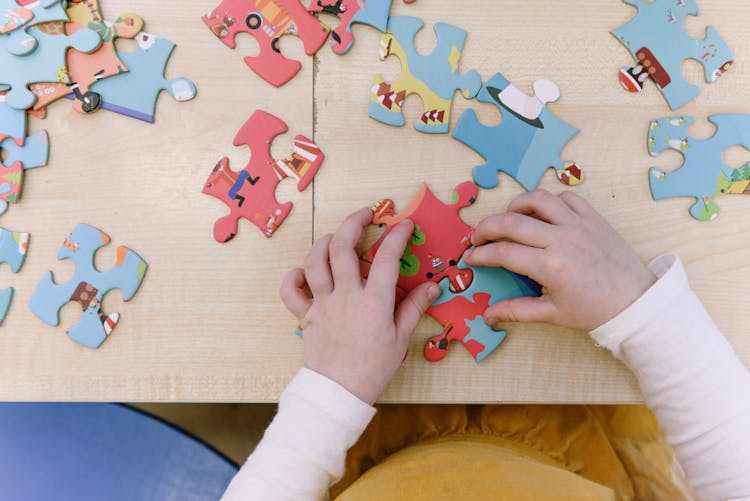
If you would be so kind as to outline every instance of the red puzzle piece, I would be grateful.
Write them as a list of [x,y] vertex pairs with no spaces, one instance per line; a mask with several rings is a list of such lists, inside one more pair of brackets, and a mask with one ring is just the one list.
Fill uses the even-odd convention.
[[246,218],[258,226],[266,237],[270,237],[285,220],[293,205],[290,201],[280,205],[275,197],[275,190],[280,181],[288,177],[296,178],[299,191],[303,191],[310,183],[324,160],[324,154],[314,142],[302,135],[295,136],[293,153],[284,160],[277,160],[271,157],[270,149],[273,138],[288,131],[285,123],[271,114],[257,110],[246,122],[238,132],[233,142],[235,146],[247,145],[251,151],[250,163],[238,173],[229,169],[229,161],[226,157],[221,159],[213,169],[203,189],[203,193],[222,200],[230,209],[230,214],[217,220],[214,227],[214,237],[219,244],[229,241],[236,235],[239,218]]
[[223,0],[216,8],[202,17],[203,21],[222,42],[231,48],[235,48],[235,36],[241,32],[250,33],[259,43],[259,55],[255,57],[244,57],[246,64],[266,81],[278,87],[290,80],[301,68],[301,62],[288,59],[280,53],[279,38],[290,33],[302,39],[306,54],[313,55],[318,51],[328,38],[329,30],[312,15],[305,10],[299,0]]
[[[505,338],[505,331],[495,332],[488,326],[484,326],[483,331],[489,331],[488,341],[479,336],[471,337],[472,327],[468,322],[474,321],[483,324],[483,314],[490,304],[491,297],[490,293],[475,293],[472,302],[462,296],[457,296],[451,301],[431,306],[428,313],[442,325],[444,330],[442,334],[431,338],[425,343],[424,354],[425,359],[431,362],[437,362],[443,359],[448,353],[448,346],[453,340],[463,344],[472,355],[475,360],[480,361],[488,354],[492,352]],[[460,315],[455,314],[459,311]]]
[[408,208],[399,214],[394,214],[394,202],[387,199],[379,202],[373,209],[373,224],[387,224],[388,228],[375,245],[364,254],[361,261],[363,277],[368,275],[370,266],[383,240],[394,226],[409,218],[415,225],[414,233],[401,260],[400,275],[397,284],[402,291],[407,293],[425,281],[438,282],[447,276],[451,283],[451,291],[462,292],[470,285],[473,277],[471,270],[459,270],[456,266],[463,253],[470,247],[470,237],[473,229],[461,219],[458,213],[460,209],[472,205],[476,200],[479,188],[472,182],[465,182],[455,188],[451,205],[443,204],[424,183]]

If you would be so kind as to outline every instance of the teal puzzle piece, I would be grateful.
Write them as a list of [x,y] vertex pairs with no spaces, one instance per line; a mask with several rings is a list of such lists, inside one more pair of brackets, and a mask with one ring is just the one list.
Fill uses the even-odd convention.
[[[29,233],[14,232],[0,228],[0,263],[7,263],[14,274],[19,272],[25,260],[29,241]],[[0,326],[3,322],[9,309],[13,294],[13,288],[6,288],[0,291]]]
[[622,85],[631,92],[637,92],[641,90],[645,81],[650,79],[655,83],[672,109],[680,108],[694,99],[699,93],[698,87],[683,80],[682,65],[686,59],[694,59],[703,65],[707,83],[713,83],[729,69],[735,60],[732,53],[725,41],[713,27],[707,27],[705,40],[695,40],[689,36],[684,27],[685,18],[689,15],[698,16],[699,10],[695,0],[622,0],[628,4],[637,7],[638,12],[628,23],[610,33],[627,48],[635,60],[635,67],[624,66],[620,71],[619,78]]
[[486,165],[474,167],[473,179],[481,188],[489,189],[498,186],[498,172],[505,172],[516,180],[528,191],[536,189],[544,172],[550,168],[555,168],[559,181],[568,185],[577,185],[582,181],[583,175],[576,162],[559,160],[561,149],[579,132],[577,128],[559,118],[547,109],[546,103],[559,100],[559,90],[553,82],[546,80],[537,81],[534,86],[537,96],[528,96],[515,87],[502,75],[498,73],[483,87],[478,96],[479,101],[496,105],[502,114],[502,122],[495,126],[486,126],[480,123],[476,113],[470,109],[463,114],[455,128],[453,137],[478,153],[487,161]]
[[49,325],[55,326],[59,325],[59,310],[70,301],[76,302],[82,307],[83,315],[79,323],[67,330],[68,336],[74,341],[84,346],[94,349],[98,348],[109,335],[119,319],[119,313],[106,314],[102,311],[101,304],[103,296],[112,289],[121,289],[123,301],[129,301],[138,291],[147,270],[147,264],[137,253],[123,246],[117,248],[117,260],[115,266],[106,272],[98,272],[93,265],[95,252],[110,242],[109,236],[92,226],[79,224],[65,240],[58,254],[58,259],[72,259],[75,265],[75,272],[71,280],[61,285],[54,283],[52,272],[45,274],[36,287],[28,306],[36,316]]
[[164,89],[177,101],[191,100],[196,94],[196,87],[191,81],[183,77],[167,80],[164,75],[167,63],[175,47],[174,43],[168,40],[142,31],[135,38],[138,47],[130,52],[117,52],[120,58],[130,71],[115,75],[100,81],[91,86],[90,90],[101,95],[102,101],[101,108],[144,121],[153,123],[156,103],[159,93]]
[[648,150],[653,157],[669,149],[679,151],[685,159],[681,167],[671,172],[666,172],[653,166],[649,172],[649,183],[654,200],[677,197],[693,197],[697,200],[690,209],[690,213],[696,220],[709,221],[715,219],[719,213],[719,207],[714,201],[715,196],[724,193],[734,193],[741,194],[750,192],[750,163],[736,169],[724,164],[723,157],[726,150],[738,144],[750,150],[750,115],[742,114],[718,114],[708,118],[717,128],[716,134],[706,140],[696,140],[688,135],[688,130],[695,119],[691,117],[676,117],[654,120],[649,127]]
[[47,164],[49,151],[49,143],[47,131],[38,131],[19,142],[16,138],[8,137],[2,140],[2,134],[0,134],[0,150],[5,150],[6,156],[4,163],[11,165],[16,162],[21,162],[24,170],[42,167]]

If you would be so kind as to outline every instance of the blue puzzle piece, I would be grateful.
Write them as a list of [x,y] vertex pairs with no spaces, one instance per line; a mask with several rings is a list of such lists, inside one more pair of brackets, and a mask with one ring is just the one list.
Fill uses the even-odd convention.
[[170,41],[141,31],[136,37],[138,47],[131,52],[117,52],[120,58],[129,70],[100,81],[91,86],[90,90],[101,95],[102,101],[101,108],[148,122],[153,123],[156,103],[159,93],[164,89],[177,101],[191,100],[196,94],[195,84],[183,77],[168,80],[163,76],[169,58],[176,45]]
[[665,172],[656,167],[650,168],[649,179],[652,195],[655,200],[676,197],[693,197],[698,200],[690,209],[690,214],[696,219],[704,221],[712,220],[718,216],[720,210],[714,201],[715,196],[722,193],[735,194],[750,193],[750,163],[736,169],[724,163],[723,158],[725,151],[736,144],[750,149],[750,115],[740,114],[718,114],[708,118],[717,128],[716,134],[706,140],[696,140],[688,135],[688,129],[695,120],[691,117],[663,118],[652,122],[649,129],[648,144],[649,153],[653,156],[670,149],[680,152],[684,158],[684,164],[675,171]]
[[498,186],[498,172],[502,171],[513,177],[528,191],[535,190],[546,169],[554,168],[560,181],[568,185],[578,185],[584,176],[575,162],[559,160],[560,152],[578,132],[577,128],[560,119],[546,108],[546,103],[559,100],[559,90],[553,82],[546,80],[537,81],[534,85],[536,96],[528,96],[515,87],[502,75],[498,73],[483,87],[478,96],[478,101],[495,104],[500,110],[503,117],[499,125],[489,127],[481,124],[474,110],[467,110],[460,119],[452,136],[477,152],[487,161],[486,165],[475,167],[473,171],[474,181],[483,188],[488,189]]
[[16,138],[25,137],[27,128],[27,116],[25,110],[20,110],[10,107],[6,102],[6,98],[5,94],[0,94],[0,137],[9,136]]
[[[33,16],[33,19],[20,28],[10,32],[6,44],[6,48],[11,54],[19,56],[27,55],[37,47],[37,41],[31,33],[26,33],[26,28],[42,23],[60,21],[67,22],[69,18],[66,13],[62,0],[45,0],[41,2],[33,2],[26,7]],[[15,0],[0,0],[0,4],[6,2],[15,3]]]
[[483,314],[487,307],[504,300],[525,296],[536,297],[541,296],[541,286],[529,278],[521,276],[499,267],[474,267],[467,265],[462,258],[458,264],[458,269],[469,269],[473,274],[473,280],[467,289],[459,293],[454,293],[448,280],[441,281],[440,285],[442,293],[426,312],[444,326],[443,334],[432,338],[425,344],[425,358],[433,362],[439,361],[446,356],[451,341],[457,341],[464,345],[472,354],[477,362],[481,362],[501,344],[506,336],[506,331],[495,331],[483,321]]
[[479,74],[473,70],[461,75],[459,71],[460,61],[467,34],[465,30],[449,24],[441,23],[435,24],[434,31],[437,38],[437,45],[431,54],[424,56],[418,53],[414,44],[414,37],[425,24],[421,19],[405,16],[390,17],[388,24],[388,31],[381,40],[380,55],[381,61],[390,55],[395,55],[400,59],[402,68],[400,76],[391,84],[386,83],[380,75],[376,77],[371,88],[369,110],[370,117],[387,124],[395,126],[403,126],[405,121],[401,108],[406,97],[411,94],[418,94],[422,98],[424,111],[420,119],[415,125],[416,130],[427,133],[447,133],[449,129],[452,103],[455,92],[460,90],[466,99],[473,98],[481,88],[481,79]]
[[30,83],[41,82],[56,82],[60,80],[66,66],[66,52],[70,47],[83,52],[91,52],[99,47],[101,43],[101,39],[97,33],[89,29],[82,29],[70,36],[61,34],[51,35],[43,32],[37,27],[31,27],[28,32],[39,42],[36,50],[23,57],[16,56],[8,52],[7,45],[8,41],[7,37],[0,38],[0,84],[10,85],[11,89],[6,96],[6,103],[13,108],[24,110],[30,108],[34,103],[36,99],[34,95],[27,87]]
[[26,138],[22,145],[18,145],[15,139],[9,138],[0,141],[0,149],[5,150],[6,154],[5,164],[10,165],[16,162],[21,162],[25,170],[41,167],[47,165],[49,150],[49,145],[48,136],[46,131],[39,131]]
[[699,94],[699,88],[685,81],[682,74],[682,65],[686,59],[694,59],[703,65],[707,82],[712,83],[725,73],[733,63],[734,59],[731,51],[724,40],[714,28],[708,26],[705,40],[695,40],[688,35],[684,27],[685,18],[689,15],[698,15],[699,10],[695,0],[623,0],[628,4],[637,7],[638,12],[628,23],[611,32],[630,52],[636,62],[635,67],[623,67],[620,72],[620,83],[631,92],[640,92],[645,81],[650,78],[661,91],[672,109],[680,108],[694,99]]
[[[13,232],[4,229],[0,229],[0,263],[7,263],[14,274],[19,272],[24,262],[28,247],[29,237],[28,233]],[[12,299],[13,291],[12,287],[0,290],[0,323],[1,325],[6,316]]]
[[58,254],[58,259],[72,259],[75,265],[75,272],[71,280],[61,285],[54,283],[52,272],[45,274],[36,287],[28,306],[34,314],[47,324],[54,326],[59,325],[59,310],[69,301],[77,302],[82,308],[83,314],[81,321],[67,331],[68,336],[76,342],[90,348],[98,348],[111,332],[120,317],[117,313],[106,315],[101,308],[102,297],[109,291],[116,288],[121,290],[123,300],[128,301],[136,294],[147,270],[147,264],[138,254],[125,247],[117,247],[117,260],[115,266],[106,272],[98,272],[93,265],[95,252],[110,242],[108,235],[89,225],[79,224],[65,240]]

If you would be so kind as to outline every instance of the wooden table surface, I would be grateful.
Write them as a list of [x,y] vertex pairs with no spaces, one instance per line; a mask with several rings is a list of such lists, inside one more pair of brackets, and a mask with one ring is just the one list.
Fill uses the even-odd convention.
[[[428,136],[411,129],[422,107],[418,96],[406,101],[407,128],[391,128],[367,118],[368,93],[372,77],[381,72],[387,80],[399,74],[399,60],[377,61],[379,34],[366,26],[355,26],[354,50],[340,58],[324,47],[315,59],[305,57],[299,39],[284,37],[281,51],[303,60],[303,69],[290,84],[275,90],[246,68],[241,58],[257,51],[252,36],[241,36],[234,52],[218,42],[199,18],[214,5],[213,0],[166,1],[102,0],[105,15],[111,19],[123,12],[138,12],[146,21],[146,30],[178,43],[166,74],[191,77],[200,91],[196,100],[178,104],[162,93],[154,126],[106,112],[81,117],[64,100],[50,107],[49,119],[31,121],[31,130],[48,129],[52,154],[47,168],[28,172],[22,201],[3,216],[2,227],[33,234],[24,270],[15,276],[2,267],[2,286],[13,285],[17,292],[0,336],[0,400],[213,401],[274,401],[303,362],[303,343],[292,333],[296,321],[282,307],[277,291],[285,271],[300,264],[314,239],[334,230],[345,215],[380,198],[391,197],[403,208],[424,180],[445,201],[455,185],[470,178],[471,166],[483,163],[480,157],[446,135]],[[627,94],[617,83],[617,69],[631,58],[608,31],[625,23],[636,11],[619,1],[583,0],[572,2],[481,0],[470,2],[419,0],[410,7],[396,0],[393,12],[425,18],[428,26],[416,39],[426,54],[435,42],[430,25],[444,20],[469,30],[462,70],[477,69],[485,80],[499,70],[528,93],[535,79],[548,78],[558,82],[563,98],[550,109],[582,130],[561,155],[577,161],[585,170],[587,180],[574,190],[591,201],[647,260],[669,251],[677,251],[686,264],[692,285],[744,361],[750,363],[750,337],[747,333],[750,286],[739,279],[750,266],[749,237],[736,222],[750,206],[748,197],[719,197],[722,214],[714,223],[697,223],[688,215],[689,198],[654,202],[649,194],[647,170],[652,164],[671,169],[681,164],[676,152],[652,160],[646,152],[646,130],[651,119],[674,114],[695,115],[701,120],[691,133],[706,138],[713,132],[703,117],[718,112],[750,112],[750,92],[743,85],[750,77],[749,6],[741,3],[703,0],[701,17],[687,20],[688,32],[699,38],[706,23],[716,25],[734,51],[737,63],[724,79],[710,86],[703,83],[702,67],[691,61],[684,66],[689,81],[700,82],[701,96],[685,108],[671,114],[657,89],[649,84],[641,95]],[[631,402],[641,400],[635,381],[625,368],[582,333],[541,325],[508,325],[509,339],[487,360],[479,365],[458,345],[440,364],[425,363],[420,352],[425,338],[440,331],[438,323],[426,318],[413,338],[409,358],[382,400],[394,402]],[[313,134],[328,156],[312,187],[300,195],[291,180],[281,184],[277,196],[296,203],[290,218],[270,241],[246,221],[234,241],[221,246],[212,240],[213,221],[227,212],[221,202],[200,193],[208,173],[220,156],[228,155],[235,170],[244,167],[249,151],[231,146],[235,132],[256,108],[272,112],[287,122],[291,131],[274,142],[273,151],[279,157],[288,154],[294,133]],[[118,290],[105,297],[105,311],[120,311],[121,321],[111,338],[98,350],[88,350],[66,339],[65,328],[77,322],[81,311],[72,303],[63,308],[60,328],[47,327],[26,308],[34,286],[46,270],[53,270],[59,283],[72,277],[73,264],[54,259],[61,241],[79,221],[95,225],[113,236],[112,246],[96,255],[100,270],[113,266],[115,245],[128,245],[146,259],[150,267],[141,290],[132,302],[123,304]],[[498,189],[480,192],[478,204],[462,212],[469,224],[503,208],[522,188],[503,174]],[[453,122],[471,106],[488,125],[500,121],[496,108],[456,97]],[[564,188],[549,171],[540,186],[558,192]],[[737,148],[729,154],[733,166],[748,161],[750,154]]]

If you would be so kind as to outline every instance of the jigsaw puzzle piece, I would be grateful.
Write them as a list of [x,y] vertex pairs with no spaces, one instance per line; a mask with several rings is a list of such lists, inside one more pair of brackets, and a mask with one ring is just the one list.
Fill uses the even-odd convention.
[[[30,108],[34,103],[36,96],[27,88],[30,84],[38,82],[57,81],[64,77],[63,73],[66,66],[66,53],[70,47],[81,52],[91,52],[97,49],[101,43],[101,39],[97,33],[89,29],[82,29],[70,36],[61,34],[50,34],[41,30],[52,29],[55,23],[49,23],[30,28],[29,32],[38,42],[38,47],[28,55],[21,57],[10,54],[4,47],[0,47],[0,83],[9,85],[11,89],[6,96],[6,103],[13,108],[24,110]],[[8,41],[0,40],[0,44]]]
[[466,99],[474,98],[481,88],[481,76],[473,70],[461,75],[459,71],[460,61],[467,34],[465,30],[453,25],[438,23],[433,27],[438,43],[429,56],[418,54],[413,39],[425,24],[421,19],[405,16],[396,16],[389,19],[387,32],[381,40],[379,57],[382,61],[390,55],[395,55],[401,60],[401,73],[395,81],[389,84],[379,74],[375,79],[371,88],[369,110],[369,117],[389,125],[403,126],[405,121],[402,111],[403,102],[410,94],[418,94],[423,101],[424,111],[414,128],[425,133],[447,133],[449,129],[452,104],[455,92],[460,90]]
[[681,67],[686,59],[694,59],[703,65],[707,83],[713,83],[730,68],[734,61],[732,53],[725,41],[713,27],[707,27],[705,40],[696,40],[690,37],[684,27],[685,18],[689,15],[698,15],[699,10],[695,0],[655,0],[651,2],[630,0],[625,2],[638,8],[638,12],[629,22],[611,33],[628,49],[635,60],[635,66],[621,68],[619,76],[620,81],[624,88],[631,92],[640,92],[646,79],[653,81],[661,91],[671,109],[677,109],[692,101],[699,93],[698,87],[684,80]]
[[424,356],[428,361],[436,362],[441,360],[447,355],[451,341],[456,341],[464,345],[470,352],[477,362],[481,362],[499,346],[506,337],[506,331],[495,331],[483,321],[483,314],[487,308],[501,301],[525,296],[536,297],[541,296],[541,286],[529,278],[521,276],[499,267],[475,267],[467,265],[462,259],[459,263],[459,267],[471,270],[473,277],[471,284],[463,291],[456,293],[448,280],[440,283],[442,293],[426,313],[436,319],[443,327],[443,333],[428,340],[425,345]]
[[7,91],[0,91],[0,136],[10,136],[16,138],[26,137],[27,127],[27,119],[25,110],[18,110],[9,106],[6,102]]
[[280,51],[279,39],[285,35],[295,35],[302,39],[306,55],[312,55],[316,53],[325,42],[328,37],[329,30],[318,21],[315,17],[305,10],[299,0],[222,0],[217,7],[202,17],[203,21],[224,44],[233,49],[235,48],[235,35],[244,32],[250,34],[257,40],[259,47],[259,55],[254,57],[245,57],[244,61],[255,73],[274,86],[279,87],[294,77],[301,67],[301,62],[285,58]]
[[69,9],[71,21],[64,26],[66,34],[71,35],[82,29],[88,28],[97,32],[102,39],[102,43],[99,49],[89,54],[74,51],[68,54],[67,60],[68,72],[68,83],[50,82],[32,84],[31,89],[38,97],[33,109],[39,109],[64,96],[71,95],[73,99],[73,108],[80,113],[93,113],[100,109],[102,102],[101,95],[89,89],[93,84],[109,77],[127,72],[128,68],[115,51],[115,38],[134,38],[142,29],[143,21],[140,16],[133,14],[122,14],[113,22],[107,22],[103,18],[96,2],[90,2],[77,4]]
[[494,104],[502,113],[502,122],[494,127],[481,124],[474,110],[467,110],[459,120],[454,131],[453,137],[475,151],[487,161],[485,165],[475,167],[473,171],[474,181],[482,188],[489,189],[498,186],[498,173],[502,171],[511,176],[528,191],[536,189],[543,174],[550,168],[554,168],[558,178],[563,184],[574,186],[582,182],[583,174],[575,162],[560,160],[559,155],[563,148],[578,132],[577,128],[562,120],[547,109],[546,104],[559,100],[560,94],[557,84],[548,80],[539,80],[534,83],[535,96],[528,96],[498,73],[483,87],[478,96],[478,101]]
[[[23,8],[27,9],[32,18],[23,26],[10,32],[6,44],[6,48],[11,54],[19,56],[27,55],[37,47],[37,40],[31,34],[26,32],[27,27],[44,23],[61,21],[62,22],[68,21],[68,17],[63,6],[63,2],[59,0],[47,0],[43,2],[36,0],[14,0]],[[0,34],[2,30],[0,27]]]
[[156,102],[160,92],[165,89],[175,101],[186,101],[195,97],[197,91],[193,82],[183,77],[168,79],[163,75],[169,59],[175,47],[174,43],[168,40],[142,31],[136,36],[137,48],[130,52],[118,52],[119,57],[129,70],[96,82],[90,87],[90,91],[100,95],[103,109],[148,122],[153,124]]
[[348,52],[352,47],[354,40],[350,25],[355,23],[366,24],[382,32],[386,32],[392,0],[310,0],[307,10],[311,12],[324,12],[338,16],[340,20],[339,26],[331,31],[331,47],[336,54],[342,55]]
[[718,129],[712,137],[705,140],[696,140],[688,134],[688,129],[694,122],[693,117],[678,117],[664,118],[653,121],[649,127],[648,150],[653,157],[668,149],[679,151],[685,159],[681,167],[671,172],[666,172],[656,167],[652,167],[649,172],[649,182],[654,200],[678,197],[693,197],[697,200],[690,209],[690,213],[696,220],[707,221],[715,219],[719,213],[719,208],[713,198],[721,193],[742,194],[749,192],[747,188],[750,183],[750,164],[736,169],[723,163],[723,155],[728,148],[737,145],[750,149],[750,115],[738,114],[720,114],[708,118]]
[[18,162],[23,163],[23,170],[41,167],[47,165],[49,150],[49,143],[48,136],[46,131],[38,131],[33,134],[20,141],[18,139],[9,137],[2,139],[3,135],[0,133],[0,149],[5,150],[6,155],[5,164],[12,164]]
[[404,211],[394,214],[394,202],[388,199],[378,202],[373,208],[373,224],[388,226],[379,240],[361,258],[361,270],[364,277],[368,276],[370,267],[380,246],[393,227],[408,218],[414,223],[414,231],[400,262],[400,273],[397,285],[406,294],[422,283],[429,281],[439,282],[445,278],[449,280],[450,286],[456,291],[466,290],[472,280],[471,270],[457,266],[462,255],[470,246],[472,227],[464,222],[459,215],[459,210],[475,203],[478,190],[474,183],[466,182],[455,187],[450,205],[445,204],[434,195],[426,184],[422,185],[416,196]]
[[116,288],[121,290],[123,300],[127,302],[137,293],[147,270],[147,264],[138,254],[128,248],[122,246],[117,248],[117,260],[115,266],[104,272],[99,272],[93,265],[95,252],[109,243],[110,239],[108,235],[89,225],[79,224],[64,241],[58,254],[58,259],[72,259],[75,265],[74,277],[64,284],[55,284],[52,272],[47,272],[36,286],[29,304],[31,311],[44,322],[53,326],[59,325],[59,310],[68,302],[76,302],[81,306],[83,313],[81,321],[67,331],[68,336],[74,341],[90,348],[98,348],[111,333],[119,319],[119,313],[105,314],[101,309],[102,298],[111,290]]
[[[19,272],[25,260],[26,254],[28,249],[29,237],[29,233],[14,232],[3,229],[0,229],[0,263],[7,263],[14,274]],[[0,325],[2,324],[7,314],[12,299],[13,291],[12,287],[0,290]]]
[[291,211],[293,203],[278,204],[275,195],[276,187],[284,178],[291,177],[297,181],[298,192],[304,191],[317,173],[324,159],[324,154],[314,142],[300,134],[294,138],[294,151],[284,160],[276,160],[271,156],[270,149],[273,138],[288,131],[285,123],[271,114],[257,110],[246,122],[238,132],[233,142],[235,146],[247,145],[251,152],[250,163],[240,172],[230,170],[228,158],[222,158],[212,171],[203,189],[203,193],[219,199],[229,207],[230,213],[216,221],[214,228],[214,239],[221,244],[227,242],[237,235],[239,218],[244,218],[254,223],[266,237],[271,237]]

